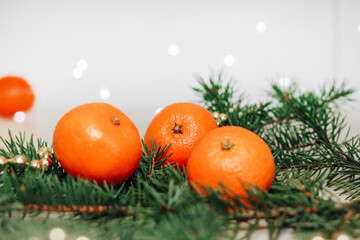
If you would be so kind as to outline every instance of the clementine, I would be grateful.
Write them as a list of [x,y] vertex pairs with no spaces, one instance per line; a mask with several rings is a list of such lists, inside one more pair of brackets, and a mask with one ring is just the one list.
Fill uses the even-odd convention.
[[131,176],[139,164],[141,156],[141,141],[139,133],[133,122],[121,111],[110,104],[102,103],[87,103],[74,108],[65,114],[57,123],[53,136],[53,145],[56,158],[67,173],[72,176],[95,181],[101,185],[106,182],[115,186],[121,183]]
[[[210,132],[201,139],[194,148],[188,160],[187,171],[188,180],[192,187],[197,188],[202,195],[206,193],[204,188],[212,188],[216,190],[226,191],[230,196],[234,196],[232,192],[246,199],[247,195],[246,189],[251,185],[260,187],[267,191],[270,187],[274,179],[275,173],[275,165],[273,156],[270,149],[263,139],[254,133],[244,128],[235,126],[226,126],[214,130]],[[219,182],[231,189],[219,189]]]
[[171,144],[163,156],[168,158],[163,164],[173,163],[177,167],[181,169],[186,165],[190,154],[195,144],[208,132],[218,127],[216,121],[210,112],[206,109],[196,104],[182,102],[169,105],[163,109],[153,118],[146,131],[144,138],[145,143],[149,148],[151,145],[151,139],[154,139],[156,145],[160,144],[163,146]]
[[16,112],[21,111],[26,111],[30,109],[33,105],[35,96],[33,91],[31,87],[28,82],[24,79],[20,77],[14,76],[7,76],[0,79],[0,115],[7,117],[12,117]]

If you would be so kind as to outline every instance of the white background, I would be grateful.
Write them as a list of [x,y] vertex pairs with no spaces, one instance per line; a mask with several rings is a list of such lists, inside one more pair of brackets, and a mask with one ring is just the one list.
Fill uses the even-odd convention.
[[[348,82],[348,86],[360,90],[360,0],[294,0],[290,1],[282,0],[271,1],[267,0],[247,1],[234,0],[168,1],[92,1],[48,0],[40,1],[0,0],[0,77],[8,75],[18,75],[28,79],[36,94],[36,101],[32,110],[27,113],[25,121],[19,124],[12,119],[0,119],[0,136],[7,137],[8,128],[15,134],[21,131],[41,137],[51,143],[53,130],[60,117],[73,107],[86,102],[105,101],[119,108],[131,118],[143,135],[156,110],[174,102],[200,100],[190,88],[197,85],[197,74],[206,78],[214,72],[222,71],[237,81],[241,90],[246,92],[249,101],[259,101],[266,98],[265,90],[269,89],[270,83],[284,78],[295,79],[304,90],[316,88],[335,79]],[[357,100],[346,108],[353,135],[360,133],[360,94],[358,90],[353,97]],[[98,91],[104,87],[109,90],[110,96],[107,100],[102,99]],[[80,59],[86,60],[87,68],[82,71],[75,70]],[[179,51],[176,56],[169,55],[169,45],[177,45]],[[232,55],[235,62],[229,67],[223,62],[226,55]]]

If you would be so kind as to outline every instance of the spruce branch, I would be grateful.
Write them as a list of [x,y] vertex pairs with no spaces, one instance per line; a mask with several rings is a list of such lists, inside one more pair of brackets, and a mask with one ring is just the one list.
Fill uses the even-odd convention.
[[[203,101],[202,101],[209,110],[214,112],[217,111],[217,112],[229,114],[232,107],[235,107],[241,103],[243,96],[243,94],[236,96],[235,95],[236,88],[235,90],[234,82],[230,79],[226,85],[223,81],[222,73],[215,76],[210,76],[208,84],[202,77],[197,78],[201,88],[194,87],[193,90],[199,94],[202,97]],[[231,126],[231,119],[229,119]]]
[[227,116],[227,120],[221,123],[221,126],[226,125],[242,126],[251,130],[257,133],[261,133],[263,126],[269,122],[273,121],[273,117],[270,115],[268,110],[271,103],[269,102],[260,102],[257,104],[245,104],[244,101],[245,96],[244,93],[236,94],[237,89],[235,81],[231,79],[225,84],[221,73],[216,76],[217,77],[210,76],[208,82],[203,78],[199,76],[198,81],[200,87],[194,87],[193,90],[202,98],[200,102],[210,111],[213,112],[225,113]]
[[[348,184],[349,180],[353,181],[354,177],[359,174],[358,168],[359,164],[359,156],[353,156],[357,151],[355,147],[349,149],[348,138],[349,129],[344,118],[338,108],[339,102],[343,103],[347,101],[351,101],[350,95],[354,93],[354,89],[348,89],[345,83],[339,84],[334,81],[329,87],[325,84],[320,90],[318,94],[316,91],[310,91],[303,93],[298,90],[298,86],[294,83],[285,89],[275,84],[272,85],[272,90],[269,94],[273,99],[267,107],[262,119],[257,121],[258,128],[254,131],[264,138],[276,155],[276,163],[279,170],[296,169],[300,171],[311,170],[320,174],[328,169],[329,183],[338,179],[333,185],[339,184],[352,190],[345,191],[349,193],[355,189],[357,185]],[[216,93],[208,91],[215,85],[217,90],[222,88],[216,84],[222,85],[220,80],[217,84],[211,77],[208,83],[201,79],[200,84],[203,90],[198,90],[202,95],[205,106],[222,104],[218,97],[211,97]],[[248,116],[253,114],[253,110],[244,114],[237,108],[240,104],[235,103],[230,100],[228,105],[223,104],[223,111],[227,112],[232,109],[232,115],[236,116],[240,119],[244,116]],[[252,130],[247,124],[238,124],[238,126],[242,126]],[[230,123],[240,123],[242,120],[233,121]],[[259,124],[264,119],[268,119],[263,124]],[[336,176],[340,173],[344,174],[342,177]],[[242,108],[243,112],[250,109]],[[217,78],[221,80],[221,75]]]
[[155,172],[155,169],[159,169],[164,162],[173,154],[171,152],[168,156],[164,157],[165,152],[167,151],[171,144],[167,145],[162,148],[161,146],[161,142],[160,141],[157,147],[155,142],[151,137],[151,146],[147,146],[142,140],[143,149],[143,153],[142,157],[143,159],[141,162],[140,170],[143,169],[142,165],[150,165],[148,170],[149,174],[144,171],[143,170],[143,175],[149,175],[149,181],[150,183],[152,177]]
[[[38,233],[48,234],[33,222],[20,222],[13,215],[23,214],[25,220],[28,215],[35,219],[46,213],[45,222],[48,231],[52,226],[48,216],[52,211],[62,216],[63,226],[69,229],[96,229],[88,234],[93,239],[210,239],[239,239],[239,230],[244,231],[243,238],[248,240],[259,227],[267,227],[270,239],[276,239],[284,228],[293,229],[296,234],[304,232],[308,234],[322,232],[326,238],[330,238],[344,232],[354,237],[360,237],[360,210],[359,206],[360,186],[360,149],[358,137],[349,138],[345,119],[338,108],[339,104],[350,100],[353,90],[347,88],[345,84],[339,85],[335,83],[316,92],[299,92],[297,85],[292,85],[287,90],[274,85],[271,92],[272,100],[263,103],[245,104],[244,94],[238,92],[234,80],[224,83],[222,74],[211,78],[209,82],[202,78],[196,92],[203,98],[201,102],[211,111],[216,111],[228,114],[228,119],[221,125],[233,125],[245,127],[256,132],[267,142],[273,152],[276,163],[276,178],[268,193],[253,186],[247,190],[249,206],[243,203],[245,198],[228,193],[224,199],[224,192],[208,189],[206,197],[192,192],[186,176],[186,171],[182,172],[169,165],[164,166],[165,154],[169,146],[156,146],[153,141],[150,147],[143,144],[143,154],[138,168],[130,178],[118,187],[108,186],[99,187],[96,183],[72,178],[65,173],[54,156],[54,166],[46,170],[35,171],[27,167],[23,168],[13,164],[8,164],[0,168],[0,239],[8,239],[16,233],[11,228],[21,233],[31,232],[30,227]],[[25,133],[15,137],[9,132],[9,140],[1,139],[6,149],[0,149],[0,154],[9,158],[17,154],[23,154],[30,158],[36,157],[36,150],[48,144],[41,140],[34,141],[32,135],[29,142],[25,142]],[[346,196],[348,201],[344,203],[338,200],[340,194]],[[31,235],[20,235],[25,239]],[[248,225],[246,229],[242,229],[243,224]],[[337,192],[330,191],[329,186]]]

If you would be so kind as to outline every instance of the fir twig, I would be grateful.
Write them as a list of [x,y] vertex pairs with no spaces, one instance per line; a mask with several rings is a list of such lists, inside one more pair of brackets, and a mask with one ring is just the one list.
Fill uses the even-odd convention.
[[[48,213],[55,212],[65,216],[63,225],[70,229],[97,229],[91,233],[91,239],[200,239],[239,239],[239,230],[245,231],[241,236],[245,239],[249,239],[257,229],[264,226],[260,220],[265,220],[270,239],[276,239],[284,228],[291,228],[297,233],[323,233],[325,238],[333,238],[340,233],[346,233],[353,237],[360,237],[360,210],[359,206],[360,188],[360,145],[358,137],[348,138],[348,128],[342,115],[338,108],[340,102],[349,101],[353,90],[347,88],[345,84],[334,83],[329,87],[324,87],[319,91],[300,92],[295,84],[286,89],[273,84],[271,95],[272,99],[264,103],[246,104],[244,94],[237,92],[234,79],[225,83],[221,74],[206,81],[201,77],[199,81],[200,87],[193,89],[202,97],[201,101],[209,110],[227,114],[228,119],[220,125],[233,125],[245,127],[259,134],[268,144],[273,151],[276,164],[276,178],[268,193],[255,187],[248,189],[248,201],[251,206],[245,205],[242,197],[226,195],[231,201],[225,200],[222,192],[209,189],[206,196],[195,194],[191,191],[186,175],[186,171],[182,172],[169,165],[163,165],[169,146],[156,146],[153,141],[150,147],[143,144],[143,154],[138,168],[130,178],[118,187],[108,186],[101,187],[94,183],[70,177],[63,170],[54,155],[53,166],[46,170],[36,170],[11,164],[0,166],[0,239],[8,239],[14,236],[27,239],[34,234],[30,229],[43,234],[51,227],[49,219],[45,217],[47,229],[43,230],[36,224],[23,224],[9,214],[23,212],[24,219],[28,215],[35,219],[44,212]],[[9,131],[9,140],[0,138],[6,149],[0,149],[0,155],[10,158],[18,154],[24,154],[28,159],[36,158],[36,150],[47,144],[40,139],[36,143],[31,135],[29,143],[25,141],[25,134],[13,135]],[[342,204],[337,198],[343,194],[348,201]],[[243,229],[239,226],[245,222],[249,228]],[[329,186],[337,192],[329,191]],[[78,221],[77,227],[74,221]]]

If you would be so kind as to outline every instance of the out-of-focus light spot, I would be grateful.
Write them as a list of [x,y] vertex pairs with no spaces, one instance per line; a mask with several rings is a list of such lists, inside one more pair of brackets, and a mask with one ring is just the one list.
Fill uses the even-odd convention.
[[290,83],[290,79],[287,77],[280,77],[279,80],[279,85],[282,87],[288,87]]
[[179,53],[179,47],[176,45],[170,45],[168,49],[168,51],[169,55],[173,56],[177,56]]
[[224,57],[224,64],[227,66],[233,66],[235,62],[235,57],[231,55],[228,55]]
[[81,71],[85,70],[88,66],[88,64],[86,60],[82,59],[80,59],[79,61],[78,59],[77,65],[77,69],[80,69]]
[[66,235],[63,229],[59,228],[55,228],[51,230],[49,234],[49,239],[52,240],[65,240],[66,236]]
[[102,100],[107,100],[109,99],[111,95],[110,90],[106,87],[101,87],[99,90],[99,95]]
[[350,240],[350,239],[347,235],[343,234],[339,234],[341,235],[338,235],[337,240]]
[[158,108],[154,111],[154,115],[156,115],[164,108],[161,107],[159,108]]
[[73,73],[72,73],[74,78],[77,79],[78,79],[82,78],[83,74],[83,71],[81,69],[77,68],[76,67],[73,71]]
[[264,33],[266,31],[267,27],[265,23],[264,22],[260,22],[256,24],[256,31],[259,33]]
[[81,236],[76,239],[77,240],[91,240],[89,238],[84,236]]
[[313,240],[324,240],[324,238],[320,236],[316,236],[311,239]]
[[359,23],[357,30],[358,28],[358,32],[360,32],[360,25]]
[[15,113],[13,119],[14,117],[14,121],[18,123],[20,123],[24,122],[26,118],[26,114],[24,112],[20,111],[19,111]]

